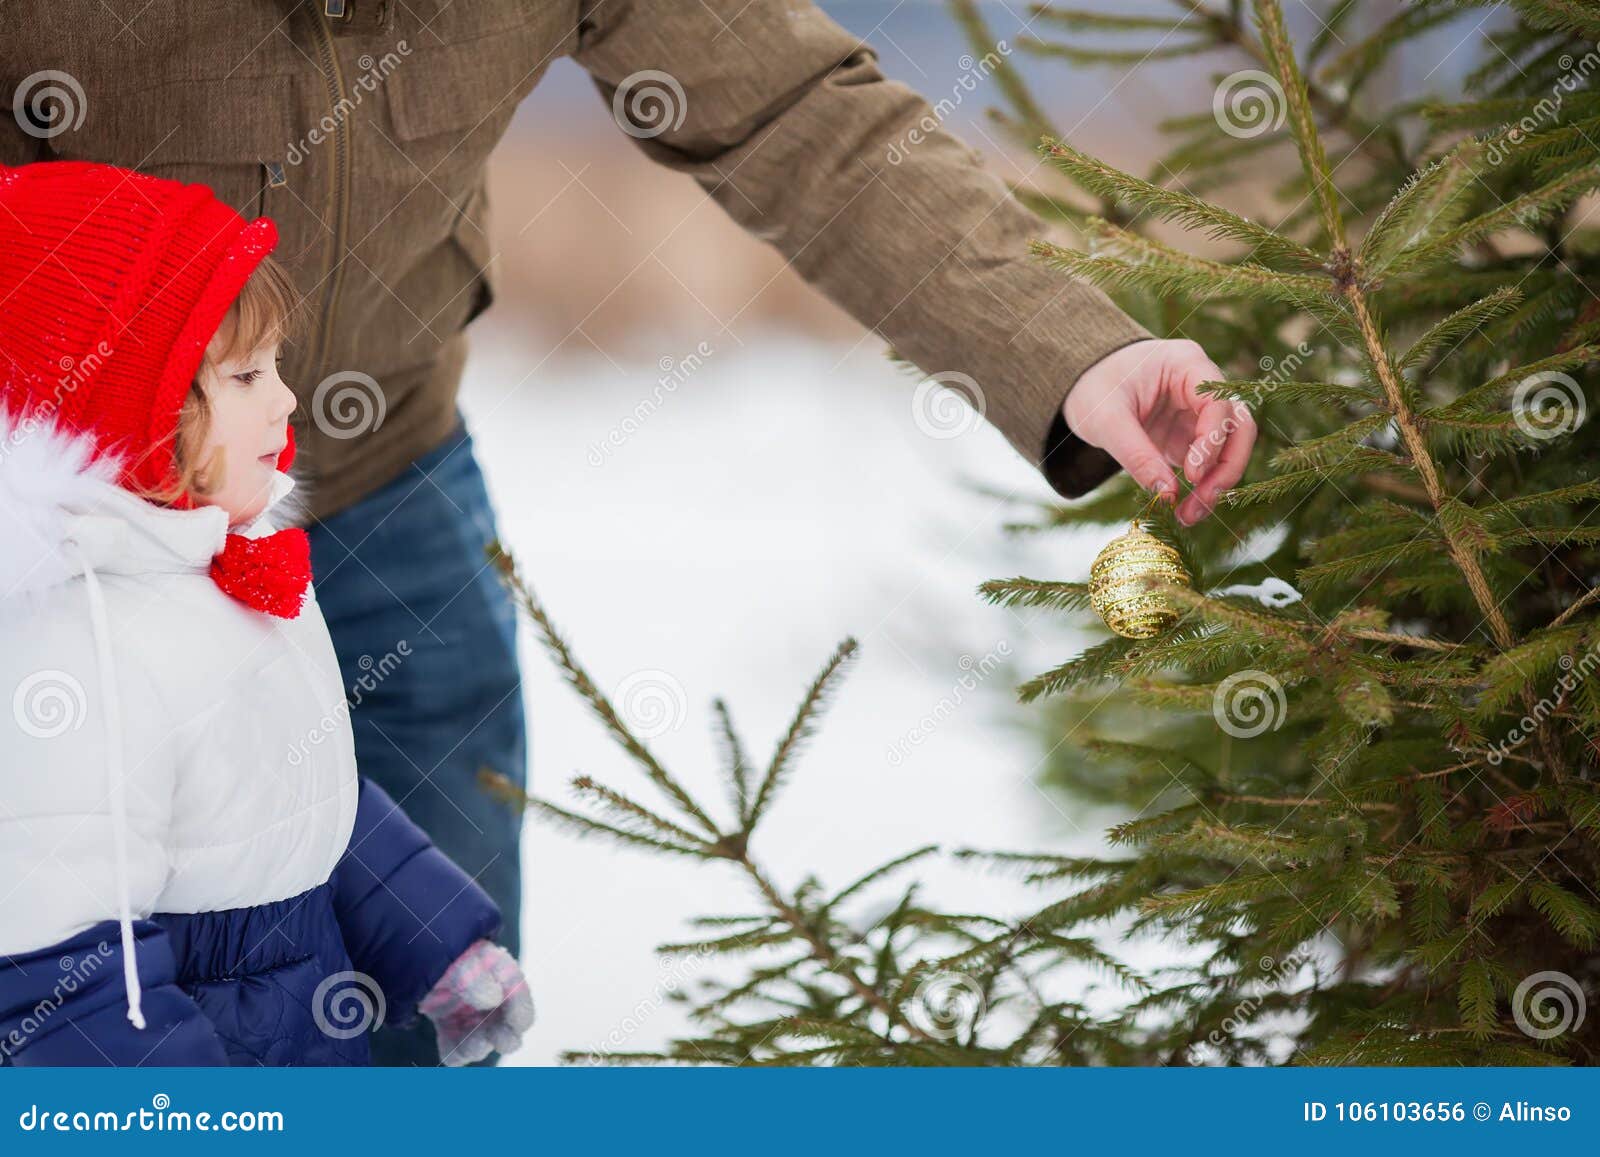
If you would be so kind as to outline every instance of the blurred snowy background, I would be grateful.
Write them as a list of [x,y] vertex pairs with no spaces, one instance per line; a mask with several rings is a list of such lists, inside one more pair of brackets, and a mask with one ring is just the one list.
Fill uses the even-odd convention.
[[[754,851],[786,886],[810,870],[837,887],[871,865],[926,842],[1003,849],[1093,850],[1104,825],[1035,781],[1048,745],[1025,732],[1014,684],[1072,654],[1084,642],[1053,617],[989,607],[974,594],[979,581],[1008,575],[1082,578],[1100,542],[1081,536],[1011,539],[1000,528],[1028,500],[1052,497],[1047,485],[983,422],[957,438],[929,438],[913,420],[915,376],[887,362],[880,342],[806,287],[772,252],[734,227],[691,181],[650,164],[616,128],[585,74],[563,60],[524,103],[493,164],[492,204],[499,298],[476,326],[463,403],[499,510],[502,536],[581,660],[608,692],[637,671],[660,672],[682,689],[681,725],[650,742],[664,764],[717,800],[711,700],[724,696],[754,758],[768,756],[807,685],[843,636],[857,637],[862,651]],[[514,1063],[551,1064],[562,1049],[655,1047],[685,1027],[667,992],[694,974],[655,956],[657,943],[689,938],[688,915],[749,910],[745,882],[719,866],[677,863],[571,838],[531,819],[525,832],[524,956],[540,1018]],[[1211,106],[1213,61],[1152,61],[1120,72],[1068,67],[1011,53],[1074,144],[1138,173],[1157,155],[1156,121]],[[824,0],[831,16],[876,47],[883,70],[931,98],[962,98],[946,126],[972,143],[1004,174],[1025,173],[1033,158],[1004,151],[982,116],[999,98],[989,81],[962,93],[966,47],[943,5],[916,0]],[[633,788],[633,770],[525,628],[523,644],[533,790],[560,800],[577,772]],[[1028,902],[1010,881],[953,869],[922,871],[937,902],[1002,914]],[[1400,70],[1441,83],[1474,56],[1455,31],[1432,59],[1399,61]],[[616,445],[597,451],[666,377],[674,380],[661,405]],[[1014,39],[1028,22],[1024,5],[986,4],[995,35]],[[1009,665],[969,693],[962,661],[1000,655]],[[1134,964],[1152,960],[1160,945],[1117,947]],[[1314,28],[1312,12],[1293,5],[1298,35]],[[1168,14],[1173,6],[1150,2],[1136,10]]]

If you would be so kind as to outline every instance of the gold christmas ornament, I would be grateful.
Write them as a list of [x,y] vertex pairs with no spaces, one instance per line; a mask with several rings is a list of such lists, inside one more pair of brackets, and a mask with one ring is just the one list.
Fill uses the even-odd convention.
[[1141,528],[1136,521],[1132,528],[1106,545],[1092,563],[1089,580],[1091,605],[1108,627],[1118,635],[1133,639],[1152,639],[1176,623],[1180,612],[1165,592],[1152,585],[1150,579],[1164,579],[1188,587],[1192,580],[1175,549]]

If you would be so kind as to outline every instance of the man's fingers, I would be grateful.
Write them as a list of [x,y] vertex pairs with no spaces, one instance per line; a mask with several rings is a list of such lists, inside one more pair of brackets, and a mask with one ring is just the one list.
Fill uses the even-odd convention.
[[1198,484],[1211,469],[1229,433],[1229,419],[1233,413],[1233,403],[1229,400],[1200,393],[1198,387],[1203,382],[1226,380],[1226,376],[1196,343],[1179,343],[1179,349],[1187,351],[1188,356],[1180,357],[1176,372],[1179,381],[1175,399],[1181,407],[1195,415],[1195,432],[1186,453],[1184,462],[1185,474],[1191,484]]
[[1178,511],[1188,524],[1198,520],[1215,501],[1220,491],[1234,485],[1242,475],[1257,434],[1253,420],[1243,402],[1199,393],[1200,383],[1225,380],[1225,376],[1195,341],[1151,339],[1118,349],[1087,371],[1065,399],[1064,416],[1081,439],[1106,451],[1146,490],[1176,504],[1180,488],[1174,464],[1180,466],[1194,490]]
[[1195,488],[1180,506],[1177,513],[1180,524],[1192,525],[1210,514],[1220,494],[1235,485],[1243,475],[1257,434],[1255,422],[1243,402],[1226,402],[1226,418],[1212,454],[1212,466],[1196,483]]
[[1234,486],[1242,478],[1257,436],[1257,426],[1245,403],[1233,402],[1235,413],[1230,420],[1233,426],[1222,448],[1221,453],[1212,471],[1205,479],[1202,487],[1209,501],[1214,502],[1218,494]]
[[1202,405],[1197,419],[1195,436],[1185,455],[1185,474],[1191,484],[1199,484],[1220,457],[1224,445],[1229,439],[1234,411],[1232,404],[1226,400],[1201,396]]
[[1111,427],[1102,437],[1101,444],[1146,491],[1161,493],[1167,500],[1175,500],[1178,492],[1177,478],[1172,468],[1152,442],[1135,416],[1130,413],[1116,415]]

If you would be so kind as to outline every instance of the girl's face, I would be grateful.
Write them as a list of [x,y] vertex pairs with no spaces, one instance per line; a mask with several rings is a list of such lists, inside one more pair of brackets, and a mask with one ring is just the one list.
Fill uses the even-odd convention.
[[197,503],[222,507],[228,513],[230,527],[250,521],[266,507],[276,470],[275,462],[288,441],[287,422],[296,405],[296,397],[279,375],[277,362],[278,342],[274,341],[251,352],[208,364],[201,372],[201,384],[211,406],[210,425],[196,460],[207,463],[218,449],[222,452],[219,477],[210,493],[194,496]]

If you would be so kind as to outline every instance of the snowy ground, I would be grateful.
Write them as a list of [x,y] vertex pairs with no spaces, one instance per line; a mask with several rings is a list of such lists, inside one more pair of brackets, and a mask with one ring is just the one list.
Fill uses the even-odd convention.
[[[1081,577],[1098,542],[1070,537],[1007,539],[999,524],[1019,509],[963,488],[963,476],[1020,496],[1049,496],[1046,485],[985,423],[956,438],[928,437],[912,418],[914,377],[886,362],[874,341],[849,349],[778,337],[714,349],[672,389],[657,389],[663,370],[654,360],[622,365],[602,355],[540,363],[503,331],[479,329],[463,401],[500,514],[502,535],[580,659],[608,692],[635,672],[682,695],[681,724],[649,744],[666,765],[718,804],[710,701],[724,695],[755,759],[768,756],[806,685],[845,635],[860,640],[860,656],[754,850],[786,886],[811,870],[836,887],[871,865],[926,842],[1012,849],[1093,849],[1099,841],[1033,783],[1042,751],[1016,728],[1015,679],[1058,662],[1078,646],[1058,622],[987,605],[974,594],[980,580],[1015,574]],[[551,1064],[563,1048],[658,1046],[682,1026],[680,1011],[663,997],[685,974],[653,953],[657,943],[689,937],[688,915],[749,910],[750,893],[730,868],[677,862],[580,840],[533,821],[525,832],[524,955],[540,1017],[516,1063]],[[577,772],[651,794],[525,628],[523,639],[534,790],[560,800]],[[1002,914],[1028,901],[1012,883],[954,868],[925,873],[939,901]],[[970,693],[961,688],[963,654],[973,662],[1008,651],[1016,666]],[[663,402],[594,465],[590,453],[655,393]],[[965,701],[930,732],[922,722],[944,699]]]

